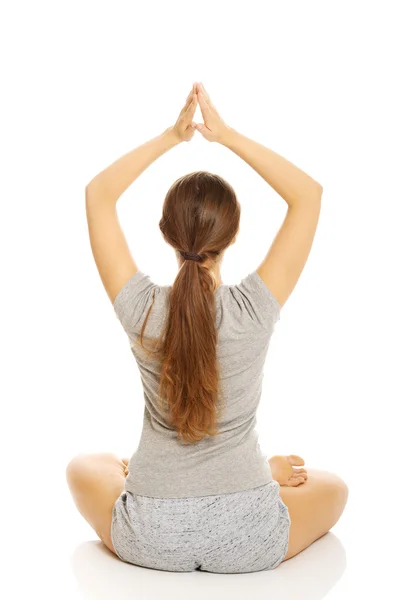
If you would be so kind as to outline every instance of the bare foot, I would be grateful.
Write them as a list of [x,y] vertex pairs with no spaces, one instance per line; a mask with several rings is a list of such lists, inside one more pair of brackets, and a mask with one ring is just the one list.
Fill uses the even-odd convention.
[[295,468],[295,466],[301,466],[305,464],[304,460],[300,457],[296,455],[283,456],[279,455],[272,457],[269,461],[273,478],[276,481],[282,486],[286,486],[295,487],[305,482],[308,476],[305,468]]
[[129,459],[130,458],[121,458],[122,462],[126,465],[125,467],[125,471],[124,472],[126,477],[129,473],[128,467]]

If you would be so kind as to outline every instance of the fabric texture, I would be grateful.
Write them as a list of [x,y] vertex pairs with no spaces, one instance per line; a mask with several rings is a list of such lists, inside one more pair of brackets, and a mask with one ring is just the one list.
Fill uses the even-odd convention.
[[160,286],[154,283],[149,276],[139,270],[127,281],[114,300],[115,312],[126,333],[141,376],[144,398],[144,412],[142,434],[137,448],[129,462],[129,474],[125,481],[125,490],[133,494],[155,498],[173,498],[198,497],[240,492],[268,484],[272,477],[267,457],[260,449],[256,427],[256,413],[261,398],[265,361],[271,336],[280,317],[280,304],[255,270],[235,285],[221,285],[215,290],[216,308],[216,325],[218,333],[217,356],[220,367],[223,402],[222,420],[218,422],[219,436],[208,436],[193,445],[179,441],[175,430],[167,424],[166,415],[158,404],[157,393],[159,388],[160,362],[148,357],[137,341],[148,311],[152,305],[143,339],[144,347],[150,348],[149,339],[159,338],[166,322],[171,286]]
[[179,572],[188,572],[197,570],[218,573],[245,573],[276,568],[283,560],[288,550],[290,523],[289,511],[279,496],[279,485],[276,480],[254,489],[229,494],[169,499],[152,498],[123,491],[113,506],[111,535],[115,551],[121,560],[140,566],[160,570]]

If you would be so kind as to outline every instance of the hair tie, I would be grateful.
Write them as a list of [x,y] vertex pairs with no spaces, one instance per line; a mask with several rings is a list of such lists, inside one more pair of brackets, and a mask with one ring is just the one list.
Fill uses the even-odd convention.
[[193,260],[197,262],[200,262],[202,259],[201,255],[199,254],[188,252],[184,252],[180,252],[184,259],[189,260]]

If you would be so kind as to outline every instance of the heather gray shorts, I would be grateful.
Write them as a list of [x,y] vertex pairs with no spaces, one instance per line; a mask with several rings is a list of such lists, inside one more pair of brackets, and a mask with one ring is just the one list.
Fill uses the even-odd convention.
[[244,491],[227,494],[180,498],[156,498],[137,495],[124,490],[114,504],[112,516],[111,536],[116,553],[122,561],[148,568],[175,572],[206,571],[216,573],[243,573],[273,569],[279,565],[287,553],[289,537],[290,521],[288,509],[281,499],[279,493],[279,485],[275,480],[265,485]]

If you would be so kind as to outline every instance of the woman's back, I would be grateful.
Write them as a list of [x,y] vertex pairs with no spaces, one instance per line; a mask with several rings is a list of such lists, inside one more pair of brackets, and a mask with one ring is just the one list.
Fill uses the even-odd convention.
[[147,323],[143,342],[146,349],[149,345],[149,338],[154,339],[161,335],[168,312],[168,302],[171,286],[157,286],[143,271],[137,271],[120,291],[114,302],[114,309],[128,337],[141,374],[145,402],[143,428],[139,446],[130,461],[125,489],[140,495],[164,498],[198,496],[228,493],[250,489],[268,483],[272,478],[267,458],[261,453],[256,428],[256,413],[261,395],[265,360],[274,325],[280,319],[280,305],[255,270],[236,285],[221,285],[215,290],[216,312],[216,325],[218,332],[217,356],[220,369],[221,396],[218,401],[222,403],[217,436],[207,436],[197,443],[186,443],[178,439],[176,431],[168,425],[165,413],[157,399],[161,362],[149,357],[140,344],[136,343],[149,308],[153,304]]

